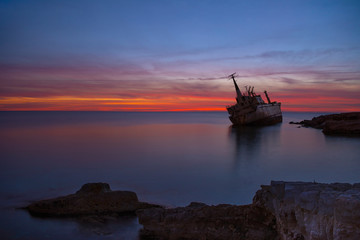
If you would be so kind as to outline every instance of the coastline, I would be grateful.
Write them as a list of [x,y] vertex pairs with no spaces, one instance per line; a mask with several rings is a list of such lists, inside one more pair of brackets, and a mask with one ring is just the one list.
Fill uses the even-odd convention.
[[354,136],[360,136],[360,112],[347,112],[349,113],[329,114],[325,115],[321,115],[317,117],[315,117],[310,120],[304,120],[300,122],[290,122],[290,124],[298,124],[304,127],[310,127],[318,129],[322,129],[323,133],[326,135],[331,135]]
[[[114,219],[124,214],[136,214],[143,227],[140,231],[140,239],[270,239],[292,240],[305,239],[360,239],[360,183],[351,184],[347,183],[336,183],[328,184],[312,182],[295,182],[273,181],[268,185],[262,185],[255,195],[252,204],[242,205],[221,204],[210,206],[203,203],[192,203],[186,207],[166,208],[162,206],[139,202],[134,192],[112,191],[107,183],[87,183],[76,193],[63,197],[35,202],[25,208],[32,214],[36,216],[59,217],[69,216],[82,218],[83,221],[102,222],[107,219]],[[79,198],[82,208],[79,212]]]

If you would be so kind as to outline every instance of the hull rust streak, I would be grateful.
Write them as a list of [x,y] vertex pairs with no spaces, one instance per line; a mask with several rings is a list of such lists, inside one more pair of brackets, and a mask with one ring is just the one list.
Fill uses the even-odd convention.
[[236,100],[236,104],[226,107],[229,114],[229,118],[233,125],[268,125],[278,123],[282,121],[281,103],[277,102],[271,102],[271,101],[266,91],[264,92],[266,96],[268,103],[264,102],[261,96],[254,93],[254,87],[246,87],[246,92],[242,94],[236,82],[234,73],[229,76],[233,81],[237,93]]

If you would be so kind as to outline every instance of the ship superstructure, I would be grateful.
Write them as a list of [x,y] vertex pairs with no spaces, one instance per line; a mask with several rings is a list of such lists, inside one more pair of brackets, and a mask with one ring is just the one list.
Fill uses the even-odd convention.
[[244,87],[246,91],[242,93],[239,88],[235,79],[235,72],[228,77],[233,80],[236,92],[236,104],[226,107],[229,114],[229,118],[234,125],[267,125],[282,122],[281,103],[277,102],[272,102],[269,97],[267,91],[264,91],[265,95],[267,99],[267,103],[264,102],[261,96],[256,94],[254,91],[254,87],[248,86]]

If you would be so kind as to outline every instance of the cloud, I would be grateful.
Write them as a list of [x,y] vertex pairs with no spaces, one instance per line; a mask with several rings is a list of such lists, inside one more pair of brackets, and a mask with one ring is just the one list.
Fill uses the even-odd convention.
[[291,84],[299,84],[300,82],[300,80],[298,80],[291,78],[285,77],[281,77],[279,80],[284,83]]
[[[335,64],[346,64],[346,65],[359,63],[358,57],[360,53],[360,48],[354,47],[342,48],[309,49],[295,50],[274,50],[261,52],[257,54],[248,54],[246,55],[239,53],[239,49],[233,48],[231,52],[230,49],[223,49],[227,53],[207,54],[199,55],[195,58],[189,55],[188,57],[182,58],[182,63],[187,65],[194,64],[209,64],[211,65],[215,63],[219,66],[223,64],[229,64],[232,66],[237,66],[235,65],[250,67],[255,65],[262,67],[275,65],[280,63],[284,66],[310,66],[314,64],[318,66],[327,66]],[[212,52],[210,48],[208,52]],[[214,49],[215,52],[218,49]]]
[[341,56],[354,53],[359,51],[359,48],[352,47],[350,48],[338,48],[316,49],[305,49],[296,51],[294,50],[280,50],[268,51],[255,55],[247,55],[242,58],[246,58],[253,59],[251,58],[266,59],[275,59],[288,61],[295,62],[302,62],[332,57],[335,56]]
[[[225,68],[218,70],[211,69],[193,72],[188,69],[181,70],[182,65],[174,69],[165,64],[159,64],[155,70],[139,64],[123,62],[116,64],[94,64],[84,63],[76,65],[60,64],[56,65],[6,64],[0,65],[0,109],[5,110],[45,110],[49,109],[68,110],[138,110],[211,109],[224,110],[226,105],[234,103],[234,90],[232,82],[225,80],[227,75],[232,72]],[[360,100],[357,96],[360,91],[360,71],[352,67],[336,65],[323,67],[313,66],[262,68],[264,67],[240,68],[237,77],[239,85],[254,85],[256,91],[267,89],[273,100],[283,102],[283,109],[311,109],[330,108],[339,109],[343,106],[349,109],[356,109]]]

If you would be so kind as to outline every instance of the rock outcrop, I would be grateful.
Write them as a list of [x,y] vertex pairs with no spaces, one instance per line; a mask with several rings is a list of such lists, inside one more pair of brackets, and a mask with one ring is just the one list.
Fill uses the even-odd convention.
[[318,240],[335,240],[346,239],[351,240],[360,239],[360,184],[343,184],[339,183],[329,184],[294,182],[272,182],[271,185],[263,186],[256,194],[252,204],[243,206],[227,205],[210,206],[199,203],[193,203],[186,207],[170,209],[146,209],[137,211],[139,222],[143,225],[142,236],[152,239],[267,239],[299,240],[303,239]]
[[360,183],[355,184],[341,183],[326,184],[316,183],[272,181],[270,185],[264,185],[257,191],[252,204],[242,206],[225,204],[211,206],[201,203],[192,203],[188,206],[169,209],[156,205],[140,202],[134,192],[124,191],[112,191],[107,183],[92,183],[83,185],[81,189],[74,194],[62,197],[34,202],[25,208],[32,214],[38,216],[59,217],[80,217],[84,222],[97,223],[105,222],[109,219],[113,219],[123,214],[136,214],[143,227],[141,231],[142,239],[181,239],[185,240],[196,239],[212,240],[231,239],[307,240],[355,240],[360,239]]
[[239,206],[223,204],[215,206],[210,206],[200,203],[191,203],[189,206],[170,209],[163,209],[155,208],[136,211],[140,221],[144,228],[140,234],[147,239],[171,240],[180,239],[200,239],[209,240],[216,239],[239,240],[252,239],[256,240],[269,239],[276,239],[277,234],[276,229],[275,218],[273,214],[260,206],[250,205]]
[[345,184],[339,183],[329,184],[294,182],[272,182],[270,186],[263,186],[256,194],[253,201],[253,205],[264,207],[270,211],[275,215],[277,228],[280,239],[320,239],[335,240],[346,239],[351,240],[360,239],[360,184]]
[[160,207],[159,205],[155,205],[142,202],[139,202],[136,193],[128,191],[112,191],[108,183],[89,183],[82,186],[81,189],[74,194],[69,195],[52,199],[38,201],[33,203],[26,207],[26,208],[32,215],[54,217],[74,217],[90,215],[119,214],[134,214],[136,210],[154,207]]
[[290,122],[290,124],[300,124],[306,127],[311,127],[319,129],[323,129],[323,133],[327,135],[341,135],[360,136],[360,112],[352,112],[348,113],[343,113],[337,114],[323,115],[315,117],[311,120],[304,120],[300,122]]

